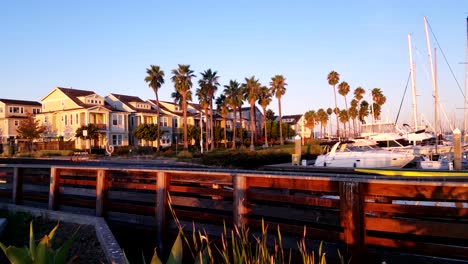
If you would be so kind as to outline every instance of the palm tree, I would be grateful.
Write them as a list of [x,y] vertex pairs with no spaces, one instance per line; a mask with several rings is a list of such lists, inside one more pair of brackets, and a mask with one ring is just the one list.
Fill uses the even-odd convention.
[[[340,79],[340,74],[334,71],[332,71],[328,74],[327,78],[329,85],[333,86],[334,94],[335,109],[337,108],[336,89],[336,83],[337,85]],[[337,132],[337,137],[339,137],[339,124],[338,115],[336,114]]]
[[245,78],[245,97],[249,103],[250,105],[250,151],[254,151],[255,150],[254,139],[256,135],[255,104],[258,99],[261,85],[258,79],[257,78],[256,80],[254,76],[249,77],[251,78]]
[[[346,123],[349,121],[348,112],[346,109],[342,109],[344,110],[339,111],[338,115],[339,115],[340,122],[342,122],[345,128]],[[346,137],[346,133],[345,133],[342,135]]]
[[192,78],[196,76],[193,74],[193,70],[190,69],[190,65],[179,64],[177,69],[173,69],[172,71],[173,77],[172,75],[171,79],[174,84],[176,91],[179,92],[182,97],[182,106],[184,125],[183,123],[184,129],[184,150],[188,151],[187,116],[187,95],[191,89],[192,85]]
[[327,108],[326,112],[328,116],[328,118],[330,121],[330,133],[329,138],[331,138],[332,134],[332,123],[330,119],[331,119],[331,115],[333,114],[333,109],[329,107],[330,108]]
[[[208,118],[208,110],[210,102],[209,103],[209,98],[207,94],[208,93],[206,88],[201,87],[196,90],[196,94],[198,98],[200,106],[201,106],[202,110],[202,112],[204,112],[206,117]],[[208,125],[205,126],[206,131],[205,135],[206,135],[205,145],[205,149],[208,150],[209,145],[208,138],[209,133],[208,132]],[[203,122],[202,117],[202,115],[200,115],[200,122]]]
[[326,130],[326,128],[328,119],[328,115],[326,111],[322,108],[319,108],[317,111],[317,118],[321,125],[321,137],[323,138],[324,133],[322,132]]
[[[210,116],[211,140],[211,150],[213,151],[214,150],[214,146],[213,115],[213,102],[214,94],[220,84],[218,83],[219,76],[217,76],[217,71],[213,71],[209,69],[204,72],[200,73],[202,78],[199,81],[199,85],[205,89],[206,89],[207,96],[209,101]],[[208,138],[208,133],[207,136]]]
[[264,86],[262,86],[260,90],[259,99],[259,101],[258,101],[263,110],[264,117],[263,119],[265,138],[265,147],[268,147],[268,143],[267,124],[267,106],[271,103],[272,99],[272,95],[271,91],[268,87]]
[[[182,95],[177,91],[175,91],[171,93],[171,98],[175,99],[174,100],[174,103],[180,105],[178,106],[182,107]],[[186,101],[188,102],[192,101],[192,90],[188,91],[186,97]]]
[[314,129],[316,122],[317,115],[315,111],[313,110],[308,110],[304,115],[304,117],[306,122],[305,126],[311,130],[311,138],[314,138]]
[[365,123],[365,116],[366,118],[369,114],[369,104],[366,100],[362,100],[364,101],[361,101],[359,109],[358,117],[361,123]]
[[[357,87],[354,91],[354,97],[357,101],[357,105],[356,108],[358,108],[365,93],[365,88],[364,90],[361,86]],[[359,126],[359,131],[360,129],[360,124]]]
[[348,111],[349,116],[353,121],[353,129],[355,137],[357,135],[356,122],[355,123],[357,116],[358,118],[358,100],[354,99],[352,99],[350,106],[351,104],[351,106]]
[[[150,66],[151,67],[146,69],[147,76],[145,77],[144,81],[147,82],[149,87],[152,88],[155,94],[157,107],[156,106],[157,114],[157,118],[158,128],[160,125],[160,109],[158,96],[158,92],[164,82],[164,71],[161,70],[159,66],[154,65],[150,65]],[[160,149],[160,129],[158,129],[157,132],[157,150],[159,153]]]
[[217,111],[220,113],[223,119],[224,123],[224,128],[223,126],[224,134],[224,143],[226,150],[227,148],[227,133],[226,128],[227,116],[229,112],[229,109],[226,96],[223,94],[220,95],[220,96],[216,98]]
[[[350,90],[350,87],[348,83],[344,81],[338,85],[338,93],[344,97],[345,105],[345,110],[348,111],[347,99],[346,97]],[[346,130],[346,124],[344,127],[344,130]],[[348,125],[348,130],[350,130],[349,126]]]
[[373,102],[373,115],[374,119],[378,119],[380,118],[381,110],[382,105],[385,104],[386,100],[386,98],[383,94],[380,88],[375,88],[371,91]]
[[233,111],[233,132],[232,145],[232,149],[236,149],[236,134],[237,120],[236,122],[237,114],[237,109],[238,105],[242,105],[242,100],[243,100],[241,92],[241,88],[240,84],[236,81],[234,80],[230,80],[229,85],[225,85],[224,88],[224,94],[226,97],[227,102],[230,106]]
[[278,100],[279,121],[280,133],[280,144],[284,146],[284,140],[282,134],[282,117],[281,102],[281,98],[284,94],[285,95],[287,83],[286,84],[286,79],[281,75],[275,75],[275,76],[271,78],[271,80],[270,84],[272,92]]

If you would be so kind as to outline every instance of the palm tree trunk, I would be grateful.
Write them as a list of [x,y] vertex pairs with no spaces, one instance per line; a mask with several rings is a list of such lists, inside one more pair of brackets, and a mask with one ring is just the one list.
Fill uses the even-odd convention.
[[224,143],[226,150],[227,148],[227,138],[226,123],[227,121],[226,116],[223,117],[224,121]]
[[254,106],[255,102],[252,102],[250,108],[250,128],[251,132],[250,141],[250,151],[254,151],[255,150],[254,141],[255,127],[254,112]]
[[243,134],[243,130],[242,113],[242,106],[239,106],[239,113],[240,129],[240,133],[241,149],[244,145]]
[[183,125],[184,131],[184,150],[187,151],[188,151],[188,143],[187,118],[187,111],[186,96],[186,92],[182,93],[183,112],[184,126]]
[[[209,135],[209,122],[208,109],[205,109],[205,115],[207,122],[205,124],[206,133],[205,134],[205,148],[208,152],[209,148],[209,141],[208,143]],[[203,123],[203,120],[202,121]]]
[[265,147],[268,147],[268,139],[267,128],[267,124],[266,119],[267,121],[266,114],[266,108],[263,108],[264,115],[263,120],[264,126],[265,142]]
[[284,145],[284,142],[282,132],[282,118],[281,101],[279,97],[278,99],[279,116],[279,123],[280,145]]
[[160,118],[160,114],[159,103],[158,94],[156,91],[155,96],[156,94],[157,111],[157,152],[161,151],[160,150]]
[[334,112],[336,117],[337,131],[337,137],[339,138],[340,135],[339,124],[338,114],[335,111],[337,108],[336,90],[336,85],[333,85],[334,90],[334,94],[335,108],[333,112]]
[[210,101],[210,116],[211,132],[211,151],[214,151],[214,132],[213,115],[213,100],[211,96]]
[[233,150],[236,149],[236,113],[237,115],[236,111],[236,107],[233,107],[234,118],[233,119],[233,129],[232,144],[232,148]]

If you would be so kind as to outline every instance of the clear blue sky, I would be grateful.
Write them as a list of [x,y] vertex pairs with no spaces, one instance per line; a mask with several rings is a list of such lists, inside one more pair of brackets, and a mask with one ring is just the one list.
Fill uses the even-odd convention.
[[[166,82],[160,92],[160,100],[171,100],[170,95],[174,90],[170,77],[171,70],[177,68],[177,64],[189,64],[197,74],[209,68],[218,71],[222,86],[232,79],[242,80],[253,75],[266,85],[275,74],[283,74],[287,79],[287,92],[282,101],[283,114],[301,114],[309,110],[333,106],[333,93],[325,78],[331,70],[339,71],[342,80],[348,82],[353,89],[359,85],[368,90],[378,86],[388,98],[383,110],[383,118],[394,119],[404,91],[409,71],[407,33],[413,33],[413,54],[416,66],[419,111],[429,120],[433,120],[432,91],[430,83],[430,71],[422,16],[426,16],[463,91],[465,66],[459,62],[465,62],[467,3],[458,0],[438,1],[267,1],[70,1],[31,1],[1,1],[0,6],[0,97],[38,101],[56,86],[92,90],[104,96],[110,93],[119,93],[139,96],[143,99],[154,99],[154,94],[143,80],[146,68],[153,64],[159,65],[166,73]],[[440,52],[438,52],[439,91],[442,105],[450,118],[457,116],[461,119],[463,102],[462,94]],[[399,122],[411,122],[411,91],[409,86]],[[338,95],[339,108],[344,106],[344,99]],[[276,99],[270,106],[278,114]],[[432,37],[432,47],[438,47]]]

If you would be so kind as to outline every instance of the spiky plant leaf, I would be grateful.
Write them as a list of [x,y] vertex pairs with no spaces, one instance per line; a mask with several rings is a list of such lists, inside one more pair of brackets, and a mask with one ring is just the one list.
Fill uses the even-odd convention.
[[151,264],[163,264],[159,257],[157,253],[157,251],[155,248],[154,253],[151,260]]
[[34,263],[39,263],[37,264],[47,263],[47,262],[49,255],[50,241],[48,236],[46,234],[40,241],[36,248],[36,255],[32,258],[34,259]]
[[32,263],[31,257],[29,256],[29,252],[27,248],[19,248],[12,246],[7,247],[9,248],[4,247],[6,246],[0,242],[0,246],[10,262],[13,263],[23,263],[27,264]]
[[179,231],[179,233],[172,247],[170,255],[168,259],[167,264],[182,264],[183,248],[181,236],[181,231]]
[[31,221],[30,224],[29,245],[29,251],[33,262],[36,254],[36,244],[34,240],[33,223],[33,221]]
[[[76,238],[76,236],[80,228],[79,226],[76,231],[74,233],[60,248],[56,250],[54,258],[55,263],[65,263],[68,253]],[[57,226],[58,228],[58,223]]]

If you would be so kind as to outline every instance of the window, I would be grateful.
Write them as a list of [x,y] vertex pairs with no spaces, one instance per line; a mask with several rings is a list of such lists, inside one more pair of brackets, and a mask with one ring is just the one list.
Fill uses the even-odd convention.
[[64,117],[64,121],[65,125],[68,125],[68,121],[67,117],[69,116],[65,115]]
[[9,112],[12,113],[23,113],[23,107],[9,107]]
[[178,119],[175,117],[174,116],[172,123],[173,121],[173,127],[177,128],[178,126]]
[[19,121],[18,120],[14,120],[14,125],[17,126],[19,125]]
[[80,123],[79,122],[79,117],[77,113],[75,117],[76,124]]
[[114,146],[118,146],[122,145],[122,137],[123,139],[122,135],[112,135],[112,143]]
[[33,114],[38,114],[42,111],[41,110],[40,108],[33,108]]
[[48,121],[48,117],[46,115],[44,118],[44,123],[47,123]]
[[168,117],[163,117],[161,121],[160,126],[167,127],[168,125]]
[[70,114],[70,125],[73,125],[73,114]]
[[122,126],[123,122],[123,120],[122,115],[114,115],[113,117],[112,124],[115,126]]
[[3,113],[3,108],[0,108],[0,113]]

